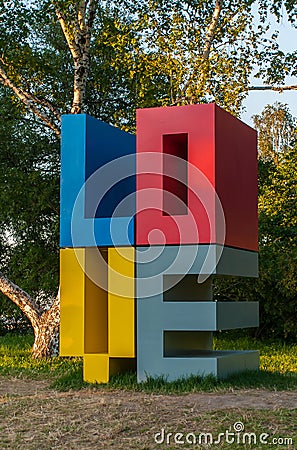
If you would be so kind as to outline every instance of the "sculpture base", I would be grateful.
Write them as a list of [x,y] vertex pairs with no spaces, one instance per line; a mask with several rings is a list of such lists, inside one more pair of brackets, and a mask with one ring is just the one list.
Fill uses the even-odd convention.
[[162,358],[162,361],[158,360],[158,366],[145,367],[138,360],[137,377],[139,382],[145,381],[150,377],[154,378],[162,376],[168,381],[173,381],[179,378],[185,378],[191,376],[205,376],[212,375],[218,378],[225,378],[233,374],[250,370],[259,370],[259,351],[251,350],[253,351],[200,351],[194,352],[192,351],[187,354],[179,355],[174,355]]

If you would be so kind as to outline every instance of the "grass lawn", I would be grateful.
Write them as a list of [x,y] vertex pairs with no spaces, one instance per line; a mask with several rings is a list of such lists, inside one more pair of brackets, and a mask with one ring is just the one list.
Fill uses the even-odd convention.
[[[260,372],[248,372],[232,376],[225,380],[217,380],[213,377],[194,377],[169,383],[161,378],[148,380],[147,382],[138,384],[134,373],[113,376],[107,385],[97,385],[97,389],[112,389],[116,388],[147,392],[164,393],[173,393],[223,391],[232,389],[255,388],[262,388],[270,390],[293,390],[297,388],[297,345],[287,345],[280,342],[264,342],[245,337],[238,338],[226,333],[220,333],[214,339],[214,345],[216,349],[228,349],[233,350],[258,349],[260,353]],[[82,359],[60,357],[49,360],[35,360],[29,356],[33,341],[33,336],[6,335],[0,338],[0,376],[21,377],[33,379],[44,379],[51,380],[53,388],[63,391],[80,389],[88,385],[82,381]]]
[[297,345],[284,345],[279,342],[259,342],[249,338],[235,338],[228,334],[220,334],[215,339],[216,349],[259,349],[261,354],[261,370],[231,377],[221,382],[211,377],[204,378],[196,377],[169,383],[161,379],[151,380],[137,385],[135,374],[117,375],[106,385],[88,385],[82,381],[82,358],[56,358],[50,361],[37,361],[31,358],[30,351],[33,340],[32,336],[6,336],[0,338],[0,432],[0,449],[29,450],[67,449],[80,450],[96,449],[101,450],[154,450],[159,449],[168,450],[181,448],[253,450],[258,449],[296,449],[297,439]]

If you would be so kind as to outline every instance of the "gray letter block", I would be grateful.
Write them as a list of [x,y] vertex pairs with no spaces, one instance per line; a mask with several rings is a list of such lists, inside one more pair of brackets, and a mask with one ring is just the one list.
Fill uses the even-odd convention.
[[203,283],[198,283],[198,275],[212,275],[216,274],[235,275],[257,276],[257,253],[214,245],[188,246],[175,246],[140,248],[136,256],[137,280],[136,285],[137,307],[137,373],[138,381],[143,381],[150,377],[164,376],[170,381],[178,378],[193,375],[211,375],[225,377],[232,373],[248,369],[253,370],[259,368],[259,353],[255,351],[212,351],[212,332],[218,330],[251,327],[258,326],[259,315],[257,302],[212,302],[211,277],[205,277]]

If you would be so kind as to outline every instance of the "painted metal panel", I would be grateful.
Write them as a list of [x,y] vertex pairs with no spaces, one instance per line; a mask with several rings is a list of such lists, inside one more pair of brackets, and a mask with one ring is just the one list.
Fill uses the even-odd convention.
[[216,105],[215,112],[215,133],[216,163],[215,168],[216,190],[223,206],[226,224],[226,232],[225,245],[258,251],[258,222],[257,205],[258,197],[257,192],[258,188],[257,165],[257,135],[256,131],[232,115],[228,113]]
[[188,357],[182,358],[178,357],[172,358],[164,358],[158,359],[158,358],[149,360],[144,357],[144,360],[138,362],[137,377],[138,382],[146,381],[150,377],[154,378],[159,377],[163,377],[168,381],[173,381],[180,378],[185,378],[194,375],[198,376],[217,375],[217,362],[216,358],[186,358]]
[[[84,268],[85,272],[85,308],[84,315],[85,321],[84,344],[84,349],[85,353],[108,353],[108,295],[105,288],[107,285],[107,264],[103,265],[98,258],[98,254],[99,250],[96,248],[85,248],[85,264]],[[100,272],[100,280],[96,276],[96,272]]]
[[[136,114],[137,128],[137,212],[136,240],[137,245],[155,245],[162,244],[165,239],[165,244],[183,244],[215,242],[215,204],[214,189],[207,197],[207,205],[202,204],[201,199],[205,200],[206,184],[211,189],[214,183],[214,104],[208,105],[191,105],[172,108],[149,108],[138,110]],[[187,194],[188,210],[186,215],[163,215],[164,205],[163,179],[165,175],[176,179],[176,174],[187,172],[188,190]],[[188,167],[185,171],[184,166],[187,162],[182,158],[176,159],[176,164],[168,155],[165,162],[162,144],[164,140],[163,136],[188,134]],[[179,188],[175,200],[184,198],[182,186]],[[167,149],[165,153],[179,156],[178,152],[171,151]],[[151,233],[152,230],[159,230],[163,233]],[[171,199],[167,194],[169,204]],[[179,210],[184,209],[181,204]]]
[[142,278],[147,280],[147,289],[144,282],[142,289],[151,290],[150,282],[157,281],[158,277],[166,275],[183,274],[212,275],[223,275],[253,277],[258,277],[258,256],[257,252],[249,251],[211,244],[211,245],[176,245],[169,246],[137,247],[136,257],[137,269],[137,277]]
[[85,354],[83,360],[83,380],[90,383],[107,383],[109,380],[109,356],[106,354]]
[[143,326],[144,320],[152,324],[156,330],[180,330],[213,331],[217,329],[217,322],[216,313],[217,309],[216,302],[176,302],[162,302],[162,293],[157,297],[147,299],[143,299],[137,303],[139,312],[138,318]]
[[135,137],[87,115],[65,115],[62,119],[61,174],[61,206],[60,247],[74,247],[134,245],[135,187]]
[[217,376],[220,378],[225,378],[233,374],[246,371],[255,371],[259,370],[260,359],[259,356],[259,351],[255,350],[247,350],[245,351],[229,351],[227,355],[225,356],[218,357],[217,362]]
[[[258,276],[257,235],[256,133],[215,104],[165,108],[149,108],[137,112],[137,190],[135,176],[136,170],[135,137],[86,115],[63,116],[62,127],[61,185],[61,247],[78,247],[61,249],[61,355],[84,355],[84,379],[93,382],[108,382],[110,374],[123,370],[135,362],[135,345],[137,339],[138,373],[139,382],[149,376],[167,376],[172,379],[191,374],[225,376],[232,372],[259,367],[258,352],[212,352],[212,334],[214,330],[253,326],[258,326],[258,305],[254,303],[218,303],[210,301],[212,296],[210,275]],[[108,255],[98,266],[97,261],[98,246],[108,248]],[[97,272],[105,274],[106,281],[97,283]],[[135,336],[135,295],[137,299],[137,332]],[[136,270],[136,290],[134,284]]]
[[258,253],[254,251],[245,250],[224,246],[223,249],[219,246],[217,246],[216,251],[216,259],[218,262],[215,273],[218,275],[227,275],[247,277],[258,277]]
[[[228,302],[224,303],[212,302],[162,302],[161,296],[149,299],[142,299],[137,301],[137,356],[140,362],[146,360],[146,364],[151,364],[155,365],[154,359],[163,357],[162,351],[165,347],[164,338],[164,332],[179,331],[185,334],[194,331],[215,331],[221,329],[228,329],[244,327],[253,327],[258,325],[258,304],[245,302]],[[183,346],[180,341],[180,336],[176,332],[176,349],[172,340],[171,345],[171,357],[175,352],[177,356],[181,351],[186,354],[195,350],[197,351],[205,348],[201,345],[199,333],[191,335],[189,340]]]
[[85,256],[85,249],[61,249],[60,252],[60,356],[80,356],[84,354],[84,325],[85,303],[85,276],[84,272]]
[[216,302],[194,301],[188,302],[184,301],[162,302],[162,294],[147,299],[143,299],[138,302],[139,314],[143,315],[143,320],[151,321],[157,329],[161,328],[165,330],[190,330],[213,331],[228,329],[255,327],[259,326],[259,306],[258,302]]
[[[99,175],[95,182],[86,184],[85,195],[85,218],[110,218],[114,216],[119,217],[132,217],[135,213],[136,206],[135,203],[136,177],[135,136],[87,115],[86,128],[86,148],[85,171],[85,180],[90,179],[99,169]],[[118,211],[117,207],[125,198],[125,212],[121,207]],[[122,157],[126,155],[131,155],[131,157],[126,159]],[[98,205],[98,199],[102,200]],[[101,170],[104,165],[104,171]]]
[[[219,244],[253,251],[257,251],[257,151],[256,132],[239,120],[214,104],[163,108],[148,108],[137,111],[137,210],[136,245],[210,244]],[[177,173],[185,173],[184,167],[185,157],[180,157],[174,163],[173,158],[164,161],[164,136],[188,136],[187,169],[187,179],[188,195],[184,195],[183,188],[175,183],[176,196],[167,195],[169,205],[181,198],[176,214],[164,214],[164,176],[175,178]],[[165,153],[179,156],[178,146],[173,145],[169,151],[167,143]],[[168,190],[172,191],[172,182]],[[182,209],[182,202],[187,208]]]
[[109,347],[109,355],[112,357],[135,357],[135,299],[134,276],[135,251],[133,247],[127,248],[117,248],[108,248],[108,325]]
[[108,383],[111,375],[114,375],[122,372],[126,372],[135,369],[135,358],[112,358],[106,354],[88,354],[83,357],[84,362],[83,367],[83,377],[84,381],[91,383]]
[[86,115],[67,115],[62,116],[61,145],[61,178],[60,201],[60,247],[73,247],[71,236],[71,223],[73,208],[78,194],[84,183],[84,177],[82,171],[85,165],[86,131]]
[[146,354],[138,363],[137,377],[139,382],[145,381],[150,377],[163,377],[170,381],[191,376],[203,376],[212,375],[219,378],[225,378],[229,375],[247,370],[258,370],[259,366],[259,351],[212,351],[210,352],[202,352],[191,357],[157,358],[146,359]]
[[[257,275],[257,253],[214,245],[182,246],[161,246],[137,248],[136,258],[137,278],[136,282],[137,304],[137,373],[139,382],[150,376],[168,376],[169,380],[193,374],[205,375],[210,374],[221,377],[247,368],[252,370],[258,368],[258,353],[228,352],[220,353],[211,351],[211,333],[216,330],[258,326],[258,304],[246,302],[222,302],[205,301],[212,299],[211,281],[209,277],[202,283],[195,284],[194,275],[201,275],[204,269],[207,274],[233,274]],[[226,363],[221,362],[218,370],[218,362],[221,357]],[[164,289],[168,289],[167,294],[164,300]],[[186,281],[183,281],[183,274],[187,274]],[[230,361],[230,369],[228,372],[228,361]],[[209,353],[205,353],[208,345]],[[182,295],[186,288],[185,296]]]
[[259,302],[216,302],[217,308],[217,324],[216,326],[218,330],[224,330],[240,328],[257,327],[259,326]]

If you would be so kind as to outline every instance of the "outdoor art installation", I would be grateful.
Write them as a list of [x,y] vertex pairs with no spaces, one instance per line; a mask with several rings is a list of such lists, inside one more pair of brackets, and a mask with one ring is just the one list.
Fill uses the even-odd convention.
[[84,356],[84,380],[90,382],[107,382],[111,374],[136,369],[139,382],[151,377],[163,376],[170,381],[181,377],[212,374],[221,377],[248,369],[257,369],[259,365],[259,351],[214,351],[212,344],[212,335],[214,331],[258,326],[258,302],[218,302],[213,300],[212,281],[215,276],[258,277],[257,194],[257,154],[256,131],[214,104],[138,109],[136,137],[86,115],[65,115],[62,122],[61,189],[61,274],[61,314],[60,355],[65,356]]

